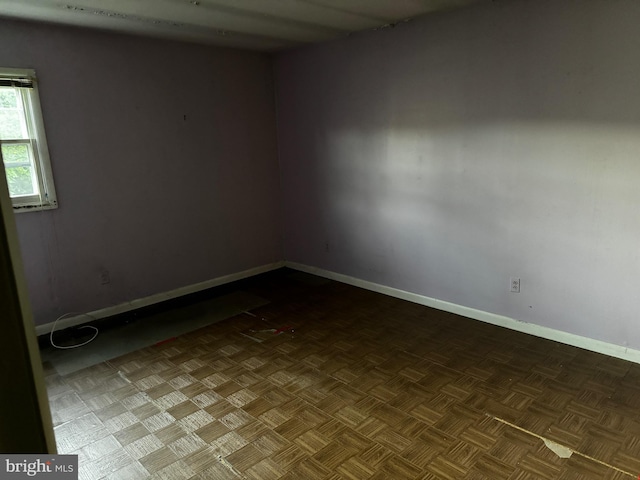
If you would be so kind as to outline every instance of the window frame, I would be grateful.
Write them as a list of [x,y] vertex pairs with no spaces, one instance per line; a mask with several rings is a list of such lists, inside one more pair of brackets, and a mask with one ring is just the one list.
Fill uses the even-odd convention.
[[[9,79],[22,79],[29,78],[32,82],[32,88],[15,88],[18,97],[18,101],[22,101],[25,116],[28,138],[0,140],[0,145],[5,144],[27,144],[32,154],[34,171],[39,192],[33,195],[24,195],[11,197],[14,212],[36,211],[54,209],[58,207],[57,197],[54,185],[48,146],[44,127],[37,80],[35,70],[31,69],[5,68],[0,66],[0,78]],[[6,178],[6,168],[3,161],[3,170]]]

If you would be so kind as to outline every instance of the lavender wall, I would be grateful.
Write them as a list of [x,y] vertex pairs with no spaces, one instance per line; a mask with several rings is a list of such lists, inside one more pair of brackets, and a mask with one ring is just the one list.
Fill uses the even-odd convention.
[[[41,100],[60,208],[54,211],[18,214],[17,221],[32,305],[37,324],[51,322],[61,313],[91,311],[282,260],[274,109],[271,59],[266,55],[42,25],[0,20],[0,66],[35,68],[39,78]],[[109,271],[111,283],[102,286],[100,276],[102,269]]]
[[[279,147],[282,176],[286,259],[460,305],[618,345],[640,348],[638,279],[640,274],[640,61],[640,5],[635,0],[594,0],[574,1],[538,0],[493,3],[439,15],[321,46],[306,48],[278,55],[276,66]],[[521,277],[522,293],[509,293],[509,277]]]

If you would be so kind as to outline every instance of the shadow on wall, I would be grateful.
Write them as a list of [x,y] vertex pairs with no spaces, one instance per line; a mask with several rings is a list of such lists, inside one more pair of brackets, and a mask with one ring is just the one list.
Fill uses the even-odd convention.
[[[344,41],[284,54],[277,58],[280,157],[284,190],[286,258],[427,296],[612,343],[640,348],[640,335],[633,325],[638,306],[634,283],[640,264],[636,246],[640,237],[640,190],[636,186],[640,177],[640,97],[636,93],[640,72],[635,56],[640,47],[640,7],[634,2],[526,2],[515,1],[481,6],[419,20],[388,31],[367,33]],[[509,293],[509,277],[522,277],[522,293]]]

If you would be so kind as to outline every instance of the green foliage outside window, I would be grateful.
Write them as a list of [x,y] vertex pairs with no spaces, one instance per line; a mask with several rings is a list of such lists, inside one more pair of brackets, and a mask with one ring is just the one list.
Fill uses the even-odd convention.
[[2,156],[4,161],[6,174],[9,190],[11,196],[26,195],[35,194],[29,159],[29,150],[27,145],[21,144],[6,144],[2,146]]
[[26,195],[30,195],[35,193],[33,187],[31,171],[30,167],[14,167],[12,168],[6,168],[6,174],[9,190],[11,196]]

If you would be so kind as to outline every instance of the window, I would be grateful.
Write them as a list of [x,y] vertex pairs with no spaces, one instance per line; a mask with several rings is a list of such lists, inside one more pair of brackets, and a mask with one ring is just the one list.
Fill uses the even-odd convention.
[[57,204],[39,100],[35,72],[30,70],[0,68],[0,150],[13,207],[17,211],[38,210],[56,208]]

